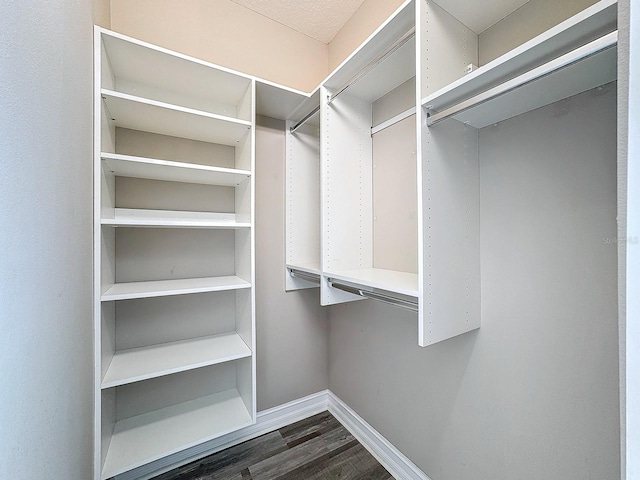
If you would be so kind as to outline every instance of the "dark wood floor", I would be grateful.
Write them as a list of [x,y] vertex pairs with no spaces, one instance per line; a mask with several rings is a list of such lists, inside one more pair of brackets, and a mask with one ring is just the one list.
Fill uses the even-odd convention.
[[153,480],[327,480],[333,479],[348,480],[387,480],[393,478],[357,440],[328,412],[324,412],[276,431],[227,449],[159,476]]

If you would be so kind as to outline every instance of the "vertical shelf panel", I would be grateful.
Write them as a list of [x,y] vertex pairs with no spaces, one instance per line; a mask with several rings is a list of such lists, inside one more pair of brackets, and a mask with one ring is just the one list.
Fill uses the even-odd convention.
[[[286,127],[286,263],[288,268],[293,268],[317,275],[320,274],[320,135],[317,120],[320,116],[316,113],[316,118],[301,126],[294,132],[289,131],[295,122],[287,122]],[[320,285],[286,274],[285,290],[294,290],[317,287]]]

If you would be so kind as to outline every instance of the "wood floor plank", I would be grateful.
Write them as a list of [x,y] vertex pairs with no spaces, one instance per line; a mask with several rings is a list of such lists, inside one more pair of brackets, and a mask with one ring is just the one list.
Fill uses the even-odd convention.
[[290,445],[300,443],[298,440],[302,438],[324,433],[336,428],[342,427],[339,421],[327,411],[318,414],[280,429],[280,431],[285,441]]
[[[278,430],[237,445],[187,465],[154,478],[156,480],[245,480],[240,473],[252,465],[289,449]],[[235,474],[239,475],[236,479]]]
[[393,478],[376,460],[348,431],[340,422],[328,412],[323,412],[270,433],[227,449],[166,473],[154,478],[154,480],[389,480]]
[[268,458],[250,467],[249,469],[254,480],[270,480],[278,478],[300,467],[305,464],[310,463],[336,449],[356,440],[344,427],[332,429],[325,434],[298,445],[288,450]]

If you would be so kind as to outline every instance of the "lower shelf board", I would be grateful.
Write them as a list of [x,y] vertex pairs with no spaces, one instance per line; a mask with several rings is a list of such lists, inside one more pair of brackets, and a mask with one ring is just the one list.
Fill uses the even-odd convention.
[[300,271],[315,275],[321,275],[321,271],[319,263],[303,262],[297,262],[295,263],[287,263],[286,266],[289,269],[299,270]]
[[117,386],[201,367],[217,364],[251,356],[251,350],[238,334],[231,333],[202,337],[131,349],[116,352],[113,357],[102,382],[103,389]]
[[326,272],[323,275],[332,279],[344,281],[358,286],[374,288],[413,297],[419,297],[418,284],[418,274],[374,268],[360,269]]
[[197,445],[252,424],[253,419],[236,389],[226,391],[122,420],[116,423],[102,471],[102,479],[105,480],[148,463]]
[[109,287],[101,296],[101,301],[109,301],[166,296],[242,289],[251,287],[250,283],[236,276],[221,276],[219,277],[209,277],[184,279],[117,283]]

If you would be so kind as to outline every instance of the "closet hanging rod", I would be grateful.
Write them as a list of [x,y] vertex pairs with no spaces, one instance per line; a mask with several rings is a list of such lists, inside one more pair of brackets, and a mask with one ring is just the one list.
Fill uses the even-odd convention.
[[418,311],[418,303],[385,294],[365,290],[351,286],[342,284],[335,280],[330,278],[329,281],[330,286],[346,292],[382,302],[388,304],[410,310],[416,312]]
[[317,114],[320,110],[320,106],[318,106],[315,108],[308,114],[296,124],[292,127],[290,129],[290,133],[293,133],[310,119]]
[[459,103],[438,113],[429,115],[427,119],[427,125],[431,126],[448,118],[494,99],[551,74],[580,62],[617,45],[618,32],[614,31],[542,65],[514,78]]
[[306,272],[301,271],[296,269],[291,268],[289,269],[291,276],[305,280],[313,283],[320,284],[320,276]]
[[387,58],[398,50],[415,36],[415,27],[412,27],[410,30],[369,63],[360,70],[332,94],[329,97],[327,102],[329,105],[340,95],[359,80],[366,75]]
[[416,107],[414,106],[401,113],[382,123],[371,128],[371,134],[372,136],[387,128],[388,128],[413,115],[415,115],[416,111]]

